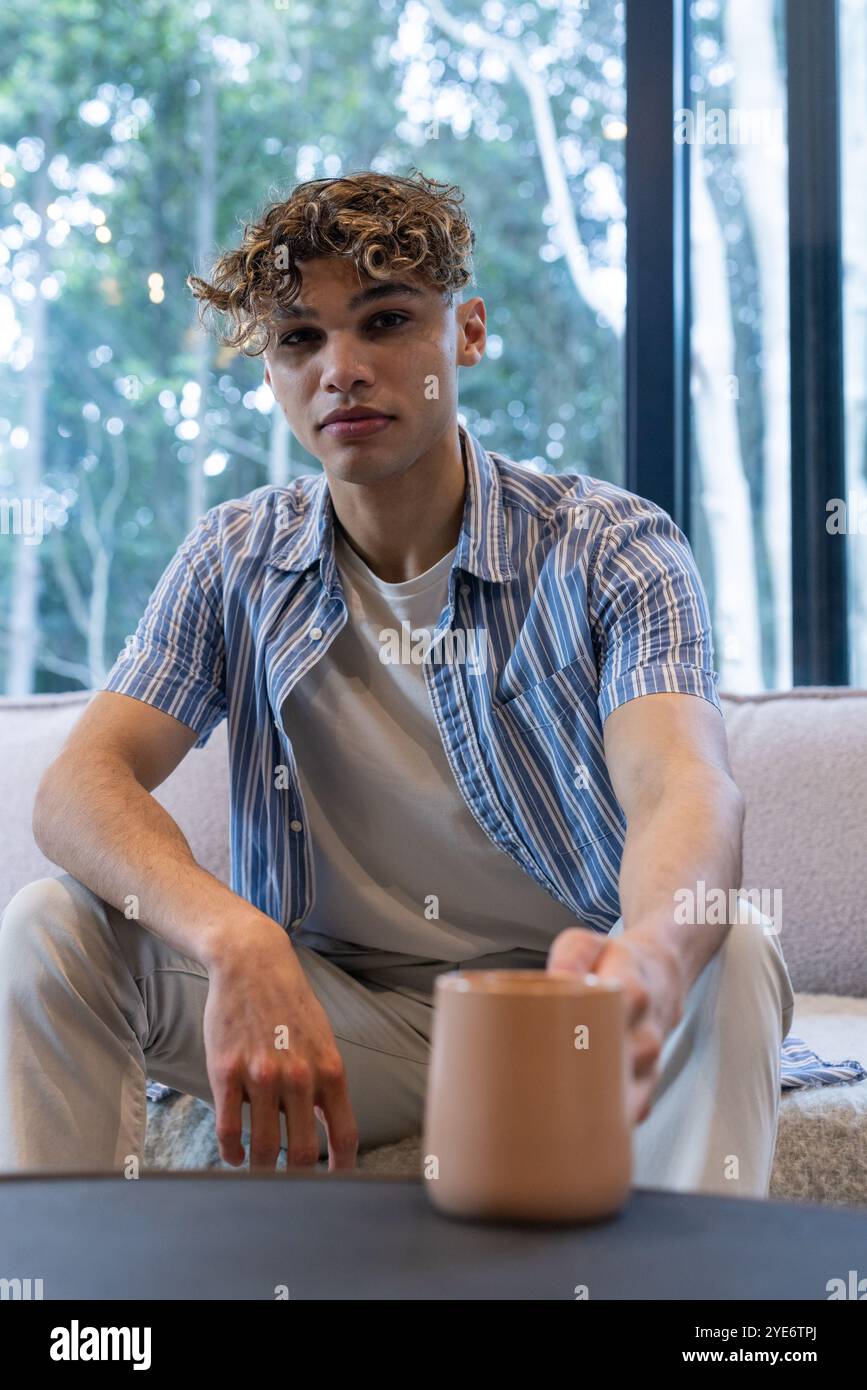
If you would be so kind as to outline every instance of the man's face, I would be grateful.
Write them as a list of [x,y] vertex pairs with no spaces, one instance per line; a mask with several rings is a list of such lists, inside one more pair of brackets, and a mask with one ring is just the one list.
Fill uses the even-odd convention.
[[[334,477],[357,482],[375,481],[399,473],[423,454],[455,421],[457,409],[457,365],[473,365],[484,354],[485,312],[481,298],[450,306],[439,290],[414,273],[395,274],[386,282],[360,278],[353,262],[337,258],[317,258],[297,263],[303,280],[299,296],[288,311],[274,311],[272,341],[265,353],[265,378],[297,439]],[[381,418],[360,432],[326,422],[329,414],[359,406],[381,412]]]

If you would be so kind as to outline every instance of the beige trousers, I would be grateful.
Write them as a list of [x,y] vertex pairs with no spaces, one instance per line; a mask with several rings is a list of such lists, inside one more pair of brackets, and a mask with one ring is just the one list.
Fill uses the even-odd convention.
[[[203,1041],[203,1019],[209,980],[202,964],[182,956],[69,876],[33,882],[14,896],[0,920],[0,1173],[121,1171],[133,1155],[143,1164],[148,1076],[213,1105]],[[780,1049],[793,1017],[792,989],[780,947],[767,919],[751,905],[749,922],[735,925],[688,995],[683,1018],[664,1044],[659,1082],[650,1116],[634,1132],[635,1186],[758,1197],[768,1194],[780,1100]],[[431,992],[436,974],[456,966],[443,962],[424,963],[318,938],[328,953],[299,944],[296,949],[309,982],[329,1018],[344,1063],[362,1150],[421,1132],[432,1020]],[[484,966],[545,966],[545,953],[518,950],[483,958]],[[249,1105],[243,1107],[245,1147],[249,1153]],[[325,1132],[318,1119],[322,1158],[327,1155]]]

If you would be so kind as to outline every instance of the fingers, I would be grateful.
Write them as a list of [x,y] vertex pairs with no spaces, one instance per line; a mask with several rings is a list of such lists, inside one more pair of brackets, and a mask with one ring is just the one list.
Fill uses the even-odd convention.
[[659,1065],[663,1042],[662,1034],[658,1027],[649,1021],[631,1033],[630,1043],[632,1064],[632,1098],[633,1124],[640,1124],[649,1115],[660,1072]]
[[634,977],[628,980],[624,993],[627,1012],[627,1027],[634,1029],[641,1023],[649,1009],[651,1001],[649,992],[645,986]]
[[632,1122],[635,1126],[639,1125],[647,1119],[651,1112],[653,1099],[655,1088],[655,1084],[641,1088],[638,1094],[635,1104],[635,1113]]
[[[216,1116],[216,1130],[222,1160],[236,1167],[244,1163],[245,1152],[242,1140],[242,1107],[246,1100],[250,1107],[250,1170],[274,1172],[282,1143],[279,1114],[285,1114],[287,1139],[287,1168],[313,1168],[319,1160],[319,1140],[313,1112],[319,1114],[329,1138],[329,1168],[354,1168],[358,1144],[358,1130],[350,1102],[342,1061],[338,1052],[336,1064],[330,1062],[324,1067],[316,1087],[311,1066],[299,1056],[280,1064],[269,1059],[252,1064],[245,1079],[239,1066],[212,1079]],[[313,1104],[316,1095],[322,1100],[321,1108]]]
[[342,1060],[339,1069],[335,1066],[324,1074],[320,1088],[321,1114],[328,1136],[329,1160],[329,1172],[338,1169],[351,1169],[355,1167],[359,1138],[357,1123],[352,1108]]
[[239,1077],[233,1074],[212,1080],[216,1117],[216,1132],[221,1156],[224,1161],[236,1167],[244,1162],[245,1152],[241,1141],[243,1093]]
[[319,1144],[314,1115],[314,1086],[312,1069],[304,1059],[295,1057],[289,1065],[282,1089],[283,1103],[287,1129],[287,1169],[314,1167],[319,1157]]
[[634,1036],[633,1045],[633,1068],[635,1076],[643,1079],[658,1063],[662,1049],[662,1040],[658,1029],[650,1025],[638,1030]]
[[651,1016],[651,995],[630,954],[620,949],[621,944],[584,928],[566,929],[557,936],[550,950],[546,968],[551,970],[570,970],[580,974],[598,973],[601,978],[618,978],[622,983],[626,1014],[625,1024],[630,1057],[629,1104],[631,1123],[638,1124],[650,1113],[651,1104],[658,1077],[658,1064],[663,1042],[661,1031]]
[[250,1105],[250,1170],[274,1171],[281,1144],[281,1138],[279,1121],[280,1073],[277,1061],[268,1060],[251,1065],[247,1086],[247,1092]]
[[358,1128],[351,1105],[342,1058],[336,1050],[333,1056],[320,1063],[315,1080],[312,1066],[301,1057],[288,1058],[281,1066],[260,1064],[250,1077],[247,1086],[251,1110],[250,1168],[274,1171],[281,1144],[279,1117],[281,1109],[285,1116],[287,1136],[286,1168],[313,1168],[319,1160],[319,1140],[314,1117],[319,1115],[326,1129],[329,1148],[329,1170],[354,1167],[358,1148]]
[[546,971],[567,970],[579,973],[589,973],[593,971],[608,942],[608,938],[585,928],[568,928],[557,936],[551,946],[546,964]]

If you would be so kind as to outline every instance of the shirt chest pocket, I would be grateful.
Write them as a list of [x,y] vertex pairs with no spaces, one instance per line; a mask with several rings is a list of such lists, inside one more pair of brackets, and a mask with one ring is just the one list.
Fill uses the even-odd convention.
[[578,658],[564,667],[550,674],[531,687],[505,701],[493,702],[494,719],[504,728],[529,731],[555,725],[582,707],[595,706],[596,692],[582,661]]

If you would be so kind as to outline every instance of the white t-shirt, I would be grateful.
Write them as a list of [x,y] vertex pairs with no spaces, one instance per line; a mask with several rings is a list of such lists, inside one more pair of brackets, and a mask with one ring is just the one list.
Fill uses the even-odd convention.
[[546,951],[557,932],[580,923],[487,837],[466,805],[450,768],[434,718],[420,662],[382,662],[382,631],[431,636],[446,605],[454,549],[423,574],[402,583],[387,583],[375,576],[335,527],[335,557],[349,611],[349,619],[313,668],[297,682],[284,703],[283,718],[296,760],[312,850],[315,892],[313,908],[296,935],[301,943],[310,934],[429,959],[456,962],[515,947]]

